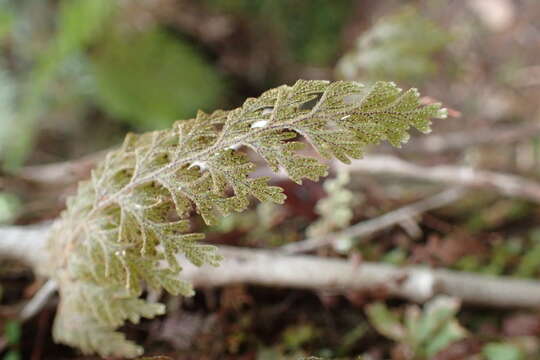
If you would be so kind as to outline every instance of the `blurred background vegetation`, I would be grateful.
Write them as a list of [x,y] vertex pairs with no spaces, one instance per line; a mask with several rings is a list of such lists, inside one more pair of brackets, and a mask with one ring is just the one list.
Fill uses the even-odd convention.
[[[301,79],[351,79],[368,83],[378,80],[394,80],[403,87],[414,87],[450,108],[450,119],[434,124],[434,135],[455,137],[469,144],[436,148],[415,138],[399,153],[403,158],[427,166],[449,163],[515,174],[537,182],[540,178],[540,2],[536,0],[383,0],[0,0],[0,224],[26,224],[55,218],[75,186],[72,180],[45,186],[23,176],[30,166],[72,160],[118,145],[128,131],[140,132],[168,127],[176,120],[193,117],[197,110],[231,109],[268,88]],[[463,308],[453,299],[439,299],[423,308],[397,301],[384,302],[384,294],[349,294],[343,298],[333,294],[263,289],[240,286],[203,292],[190,300],[169,299],[170,316],[128,329],[131,335],[143,339],[151,353],[171,354],[175,359],[280,359],[311,355],[350,358],[364,354],[364,359],[466,359],[507,360],[540,358],[540,316],[537,311],[497,311],[481,308]],[[414,227],[398,226],[368,239],[343,239],[341,247],[320,253],[325,256],[360,256],[364,259],[402,265],[421,264],[489,274],[540,279],[540,206],[530,199],[503,197],[489,191],[478,191],[453,205],[425,215]],[[321,185],[310,183],[301,189],[284,183],[289,199],[284,209],[263,203],[245,214],[227,218],[208,232],[215,243],[270,247],[302,239],[304,229],[310,234],[334,231],[418,199],[441,186],[406,182],[394,178],[356,177],[340,174],[337,180]],[[50,333],[51,311],[24,326],[10,319],[10,307],[32,294],[33,277],[26,270],[2,264],[0,322],[5,330],[0,342],[4,360],[80,358],[74,351],[43,340]],[[427,329],[419,335],[405,325],[402,314],[412,312]],[[519,132],[520,136],[481,139],[482,135],[498,129]],[[381,153],[398,154],[383,146]]]

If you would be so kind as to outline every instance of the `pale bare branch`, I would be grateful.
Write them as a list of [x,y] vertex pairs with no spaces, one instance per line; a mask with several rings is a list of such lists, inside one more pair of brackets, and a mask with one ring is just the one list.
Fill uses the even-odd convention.
[[[399,267],[387,264],[367,263],[356,264],[347,260],[304,255],[291,256],[271,250],[239,248],[220,246],[220,251],[224,257],[222,265],[216,268],[210,266],[198,267],[184,261],[185,267],[180,276],[199,287],[220,286],[237,283],[269,286],[299,288],[318,290],[325,289],[340,291],[365,291],[384,288],[392,296],[418,302],[422,302],[438,294],[445,294],[462,299],[465,303],[496,307],[540,307],[540,281],[522,280],[505,277],[496,277],[417,266]],[[27,260],[29,264],[39,265],[48,230],[46,226],[38,227],[16,227],[0,228],[0,251],[3,256],[12,256]]]
[[345,230],[323,236],[315,237],[286,245],[280,248],[282,252],[289,254],[305,252],[314,250],[323,246],[332,244],[336,239],[343,238],[348,238],[365,236],[389,227],[411,219],[427,211],[447,205],[461,198],[465,192],[462,188],[455,188],[447,190],[435,195],[414,203],[389,212],[381,216],[364,221],[349,227]]
[[424,166],[415,164],[390,155],[370,155],[361,160],[355,161],[350,165],[345,165],[335,162],[334,165],[337,168],[346,166],[352,172],[361,172],[373,174],[385,174],[395,176],[412,178],[420,180],[445,184],[451,184],[465,187],[483,189],[496,191],[504,195],[523,198],[540,204],[540,183],[515,175],[485,170],[481,170],[466,166],[448,165]]
[[495,144],[500,145],[525,140],[540,135],[540,122],[534,122],[516,126],[499,126],[494,128],[486,127],[461,132],[456,132],[439,135],[434,134],[416,138],[400,151],[407,152],[418,152],[441,153],[449,151],[461,151],[473,146],[488,144]]

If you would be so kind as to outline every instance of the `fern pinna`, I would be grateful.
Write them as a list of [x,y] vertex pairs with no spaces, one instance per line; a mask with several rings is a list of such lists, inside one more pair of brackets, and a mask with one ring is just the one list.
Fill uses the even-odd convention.
[[275,171],[282,169],[294,181],[300,184],[304,177],[315,181],[327,174],[327,166],[315,159],[298,153],[308,142],[325,158],[334,157],[347,164],[351,158],[360,158],[366,145],[386,140],[397,147],[408,138],[407,130],[412,126],[423,132],[429,131],[430,118],[443,118],[446,114],[439,104],[421,105],[418,93],[415,88],[404,92],[393,83],[379,82],[370,87],[354,82],[299,81],[292,86],[283,86],[267,91],[257,98],[250,98],[240,108],[208,114],[199,111],[195,119],[177,122],[172,129],[127,136],[121,148],[111,152],[92,174],[91,179],[80,184],[78,194],[68,201],[67,209],[56,224],[49,240],[51,267],[50,274],[59,284],[61,300],[54,328],[55,340],[80,348],[85,353],[96,352],[103,356],[113,355],[131,357],[139,355],[143,350],[116,331],[127,320],[138,322],[141,317],[150,318],[164,313],[164,305],[149,302],[140,298],[144,285],[156,289],[164,288],[172,294],[193,295],[191,284],[181,280],[181,266],[175,256],[180,253],[196,265],[219,265],[220,257],[213,246],[198,243],[205,235],[190,232],[190,215],[199,213],[207,224],[212,224],[217,217],[246,209],[252,196],[261,201],[285,202],[285,195],[280,187],[269,185],[269,177],[253,177],[254,165],[244,151],[250,149],[261,157]]

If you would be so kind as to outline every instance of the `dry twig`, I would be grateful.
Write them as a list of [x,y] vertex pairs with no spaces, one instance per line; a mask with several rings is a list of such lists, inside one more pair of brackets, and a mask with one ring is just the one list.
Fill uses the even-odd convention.
[[464,190],[460,188],[453,188],[445,191],[425,199],[389,212],[381,216],[364,221],[354,225],[342,231],[322,236],[311,238],[283,246],[280,250],[287,254],[291,254],[311,251],[330,244],[336,239],[341,238],[348,238],[365,236],[389,227],[411,219],[427,211],[447,205],[459,199],[464,194]]
[[[222,246],[220,250],[225,259],[220,267],[216,268],[208,266],[198,268],[186,261],[182,261],[185,266],[181,274],[182,278],[192,282],[198,287],[221,286],[235,283],[313,289],[331,289],[341,291],[364,291],[383,288],[391,295],[413,301],[422,302],[438,294],[445,294],[460,298],[466,303],[497,307],[540,307],[540,282],[502,277],[496,277],[416,266],[398,267],[386,264],[372,263],[355,264],[347,260],[324,258],[306,255],[291,256],[269,250],[237,248]],[[0,228],[0,254],[19,257],[38,267],[43,258],[34,254],[43,254],[48,228],[43,226],[36,228],[14,227]],[[26,242],[31,244],[19,245]]]
[[444,165],[430,166],[423,166],[412,163],[390,155],[370,155],[359,161],[355,161],[350,165],[344,165],[340,163],[334,163],[336,168],[346,166],[352,172],[363,172],[373,174],[385,174],[402,177],[407,177],[427,181],[445,184],[451,184],[465,187],[483,189],[489,189],[494,190],[504,195],[517,197],[540,203],[540,184],[534,181],[514,175],[484,170],[480,170],[465,166]]
[[457,132],[440,135],[432,135],[419,137],[410,142],[402,151],[407,152],[417,152],[440,153],[457,150],[461,151],[470,147],[485,144],[497,144],[497,145],[519,141],[540,135],[540,122],[533,122],[518,126],[501,126],[493,128],[483,128],[461,132]]

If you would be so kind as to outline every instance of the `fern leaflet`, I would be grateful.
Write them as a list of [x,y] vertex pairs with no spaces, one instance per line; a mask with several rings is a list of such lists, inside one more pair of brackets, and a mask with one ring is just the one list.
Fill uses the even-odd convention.
[[269,184],[269,177],[254,177],[255,164],[248,158],[245,149],[250,149],[264,159],[274,171],[284,170],[292,180],[300,184],[305,177],[315,181],[327,174],[327,167],[317,159],[300,154],[299,150],[310,144],[325,158],[336,158],[346,163],[361,156],[366,145],[386,140],[396,146],[407,140],[409,127],[414,127],[423,132],[429,131],[430,119],[445,117],[445,110],[438,104],[421,106],[417,90],[413,89],[404,92],[392,83],[380,82],[368,88],[355,82],[299,81],[292,86],[283,86],[267,91],[257,98],[250,98],[240,108],[206,114],[200,111],[194,119],[176,122],[172,129],[156,131],[140,135],[129,134],[121,148],[110,153],[92,174],[91,179],[80,184],[78,194],[69,200],[67,208],[56,225],[48,243],[52,266],[51,274],[59,284],[62,298],[54,329],[55,340],[79,347],[85,353],[97,352],[103,356],[138,356],[143,350],[115,331],[127,320],[137,322],[142,317],[149,318],[164,313],[163,305],[150,303],[140,299],[144,283],[151,288],[164,289],[173,294],[192,295],[193,290],[190,284],[180,279],[181,266],[175,257],[179,252],[196,265],[208,264],[218,266],[220,259],[215,247],[198,242],[205,236],[190,232],[190,218],[193,213],[199,213],[207,224],[214,224],[218,217],[245,210],[253,196],[261,201],[284,202],[285,196],[281,188]]

